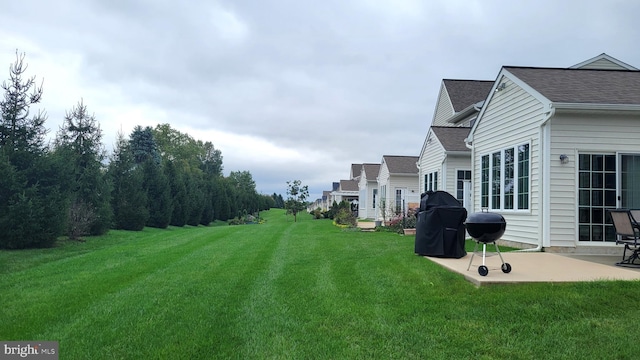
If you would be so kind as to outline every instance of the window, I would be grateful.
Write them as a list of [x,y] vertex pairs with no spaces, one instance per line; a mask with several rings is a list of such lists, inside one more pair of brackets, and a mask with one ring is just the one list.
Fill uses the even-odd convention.
[[464,182],[466,181],[470,181],[471,179],[471,171],[469,170],[459,170],[457,171],[456,192],[456,199],[461,203],[459,204],[463,205],[464,199]]
[[403,197],[403,193],[402,189],[396,189],[395,202],[396,214],[400,214],[402,212],[404,199]]
[[373,207],[375,210],[376,206],[377,196],[378,189],[373,189]]
[[438,190],[438,172],[431,172],[433,173],[425,174],[424,177],[424,192],[430,191],[434,191]]
[[492,159],[491,170],[491,182],[492,186],[491,188],[492,192],[491,197],[491,208],[496,209],[500,209],[501,202],[500,201],[501,197],[500,196],[501,185],[500,187],[501,166],[500,162],[501,158],[501,152],[497,152],[492,154],[491,161]]
[[506,149],[504,152],[504,180],[503,184],[504,192],[504,209],[514,209],[514,175],[515,171],[514,166],[514,149]]
[[439,173],[435,172],[433,174],[433,191],[437,191],[438,189],[438,174]]
[[529,156],[529,144],[518,146],[518,209],[529,209],[529,162],[530,164]]
[[489,154],[481,157],[481,207],[485,208],[489,208]]
[[501,150],[481,157],[481,167],[480,171],[481,175],[481,206],[497,210],[524,210],[529,209],[529,173],[530,161],[529,144],[521,145]]

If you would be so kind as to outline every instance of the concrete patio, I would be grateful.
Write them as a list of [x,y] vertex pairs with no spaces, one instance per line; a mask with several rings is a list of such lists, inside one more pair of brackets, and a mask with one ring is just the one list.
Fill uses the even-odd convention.
[[500,257],[495,252],[487,253],[486,262],[489,272],[487,276],[480,276],[477,269],[482,263],[482,252],[476,253],[471,266],[467,271],[472,253],[470,251],[465,257],[458,259],[430,257],[425,256],[425,258],[462,275],[469,281],[478,286],[489,284],[500,284],[546,282],[571,282],[605,280],[640,280],[640,268],[632,268],[616,266],[615,263],[621,260],[621,255],[582,255],[560,254],[544,252],[501,252],[505,262],[510,264],[512,268],[511,273],[502,273]]

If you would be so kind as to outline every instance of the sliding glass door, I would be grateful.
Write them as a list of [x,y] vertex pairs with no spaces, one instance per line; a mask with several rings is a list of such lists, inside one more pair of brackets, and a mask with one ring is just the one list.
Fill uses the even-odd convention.
[[640,154],[579,154],[578,190],[578,213],[579,241],[600,242],[614,242],[616,238],[614,230],[606,212],[609,209],[618,208],[640,209]]
[[620,154],[620,192],[621,208],[640,209],[640,154]]

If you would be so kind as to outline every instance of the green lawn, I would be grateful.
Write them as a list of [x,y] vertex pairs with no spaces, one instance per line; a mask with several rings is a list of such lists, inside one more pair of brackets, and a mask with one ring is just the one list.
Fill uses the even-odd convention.
[[267,223],[260,225],[151,229],[136,233],[119,231],[82,243],[62,242],[58,248],[20,251],[0,251],[0,340],[45,340],[60,341],[60,359],[200,359],[223,358],[342,359],[347,358],[412,359],[636,359],[640,351],[636,335],[640,313],[636,301],[640,293],[640,282],[603,282],[564,284],[504,285],[477,288],[462,278],[413,253],[413,237],[389,233],[347,231],[333,226],[330,221],[301,216],[296,224],[279,209],[265,213]]

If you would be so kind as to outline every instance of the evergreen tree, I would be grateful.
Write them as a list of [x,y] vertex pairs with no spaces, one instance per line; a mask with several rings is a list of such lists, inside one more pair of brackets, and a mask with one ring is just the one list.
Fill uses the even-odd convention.
[[106,233],[111,226],[112,214],[110,200],[111,193],[110,184],[107,180],[102,164],[106,156],[101,142],[102,133],[94,115],[89,115],[87,108],[81,100],[76,107],[66,114],[63,125],[59,130],[55,141],[56,151],[65,161],[70,177],[68,185],[71,193],[71,201],[68,222],[68,234],[72,239],[84,235],[100,235]]
[[135,166],[132,153],[129,150],[129,143],[122,134],[118,134],[117,142],[109,166],[108,174],[113,186],[112,197],[111,201],[114,215],[114,225],[116,229],[131,230],[139,231],[143,229],[149,217],[149,213],[147,209],[147,195],[143,185],[143,173],[140,166]]
[[189,212],[187,218],[187,224],[193,226],[199,226],[205,206],[203,186],[200,174],[198,173],[191,173],[187,178],[186,184]]
[[141,164],[149,160],[151,160],[157,164],[160,164],[160,154],[154,138],[152,127],[145,127],[144,129],[138,125],[134,129],[130,136],[130,150],[133,157],[133,161],[137,164]]
[[184,175],[180,169],[178,168],[173,160],[165,161],[165,172],[169,181],[170,191],[173,207],[171,218],[170,225],[182,227],[187,223],[187,216],[189,212],[187,198],[187,192],[184,179]]
[[226,200],[228,204],[228,208],[229,210],[228,214],[228,218],[238,217],[240,210],[238,206],[239,205],[237,199],[236,189],[233,184],[231,180],[227,177],[228,178],[224,178],[223,185],[224,183],[224,190],[226,194]]
[[149,157],[142,165],[144,175],[143,180],[143,186],[146,192],[147,198],[147,207],[149,215],[146,225],[151,227],[160,228],[166,228],[170,222],[173,209],[171,195],[170,183],[164,173],[162,167]]
[[66,219],[59,214],[66,213],[68,206],[67,198],[57,179],[63,177],[61,165],[55,157],[48,153],[44,145],[44,139],[47,131],[44,125],[46,117],[42,111],[30,116],[30,107],[40,102],[43,90],[41,86],[36,86],[34,77],[23,79],[27,67],[24,61],[24,55],[16,54],[16,62],[9,67],[9,79],[1,84],[4,95],[0,102],[0,184],[0,247],[5,248],[50,247],[63,231]]
[[143,187],[146,191],[147,203],[146,205],[149,216],[147,220],[147,225],[153,227],[166,228],[170,222],[173,209],[172,206],[169,182],[163,172],[160,153],[156,144],[152,127],[146,127],[136,126],[131,134],[129,144],[134,163],[143,168]]
[[208,226],[214,219],[214,215],[213,196],[215,183],[213,177],[205,175],[203,185],[203,192],[204,194],[203,199],[204,205],[203,210],[201,216],[200,225]]
[[214,203],[215,215],[216,219],[223,221],[228,221],[231,217],[231,202],[228,194],[230,191],[227,184],[228,182],[226,178],[217,178],[216,195]]
[[268,195],[261,195],[260,198],[260,211],[264,210],[268,210],[275,207],[275,201],[272,196]]
[[279,208],[283,209],[285,207],[284,200],[281,194],[276,194],[275,192],[270,196],[273,198],[274,202],[273,208]]

